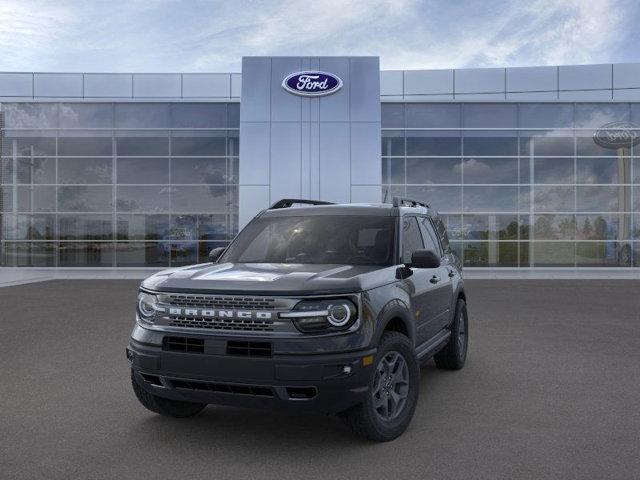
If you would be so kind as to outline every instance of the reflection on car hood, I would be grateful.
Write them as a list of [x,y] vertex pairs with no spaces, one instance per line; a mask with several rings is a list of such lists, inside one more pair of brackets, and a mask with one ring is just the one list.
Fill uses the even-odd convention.
[[256,294],[307,295],[357,292],[366,290],[389,283],[395,279],[395,267],[302,264],[240,263],[232,263],[214,264],[208,263],[158,272],[141,283],[144,288],[160,291],[174,291],[188,293],[222,293],[237,294],[252,293]]

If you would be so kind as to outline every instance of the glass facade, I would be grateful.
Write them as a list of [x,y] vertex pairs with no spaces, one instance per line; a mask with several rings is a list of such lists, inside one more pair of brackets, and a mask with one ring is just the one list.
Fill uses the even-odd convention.
[[2,103],[1,109],[4,122],[0,171],[0,209],[1,221],[0,266],[41,267],[167,267],[206,261],[209,250],[227,243],[238,231],[238,167],[239,103],[127,103]]
[[640,146],[628,139],[611,148],[600,146],[594,139],[595,132],[613,121],[640,126],[640,103],[382,103],[382,200],[400,195],[424,201],[442,213],[448,225],[452,245],[468,267],[640,267]]

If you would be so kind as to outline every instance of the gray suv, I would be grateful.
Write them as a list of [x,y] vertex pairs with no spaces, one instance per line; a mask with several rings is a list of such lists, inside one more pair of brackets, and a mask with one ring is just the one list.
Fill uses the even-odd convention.
[[179,418],[196,415],[208,404],[280,408],[338,414],[357,434],[380,442],[394,439],[406,429],[417,405],[420,383],[420,362],[433,357],[438,368],[458,370],[466,363],[468,320],[460,260],[450,249],[445,226],[437,213],[421,202],[395,197],[392,204],[332,204],[319,201],[284,199],[258,214],[226,248],[212,250],[209,263],[162,271],[141,282],[135,324],[126,353],[131,365],[131,379],[137,399],[150,411]]

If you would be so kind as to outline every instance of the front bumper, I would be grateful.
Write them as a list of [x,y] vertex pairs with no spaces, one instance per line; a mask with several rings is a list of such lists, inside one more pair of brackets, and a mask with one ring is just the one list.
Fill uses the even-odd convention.
[[[127,348],[127,355],[136,378],[141,387],[155,395],[169,399],[204,403],[250,407],[282,408],[300,411],[335,413],[345,410],[363,401],[368,391],[371,364],[365,365],[362,358],[375,355],[375,349],[352,351],[345,353],[295,354],[283,354],[275,352],[268,357],[233,356],[219,346],[234,338],[226,337],[189,335],[188,338],[205,342],[201,352],[185,352],[167,351],[165,343],[155,344],[144,343],[132,338]],[[253,341],[242,336],[243,341]],[[265,341],[263,337],[255,341]]]

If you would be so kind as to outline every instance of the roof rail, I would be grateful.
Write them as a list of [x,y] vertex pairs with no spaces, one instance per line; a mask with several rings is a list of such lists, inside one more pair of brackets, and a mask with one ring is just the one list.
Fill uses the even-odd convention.
[[421,206],[426,208],[430,208],[428,204],[416,200],[395,196],[392,201],[394,207],[406,206],[413,207]]
[[281,199],[270,206],[269,209],[274,209],[291,208],[294,204],[313,205],[331,205],[335,203],[331,202],[317,200],[300,199]]

